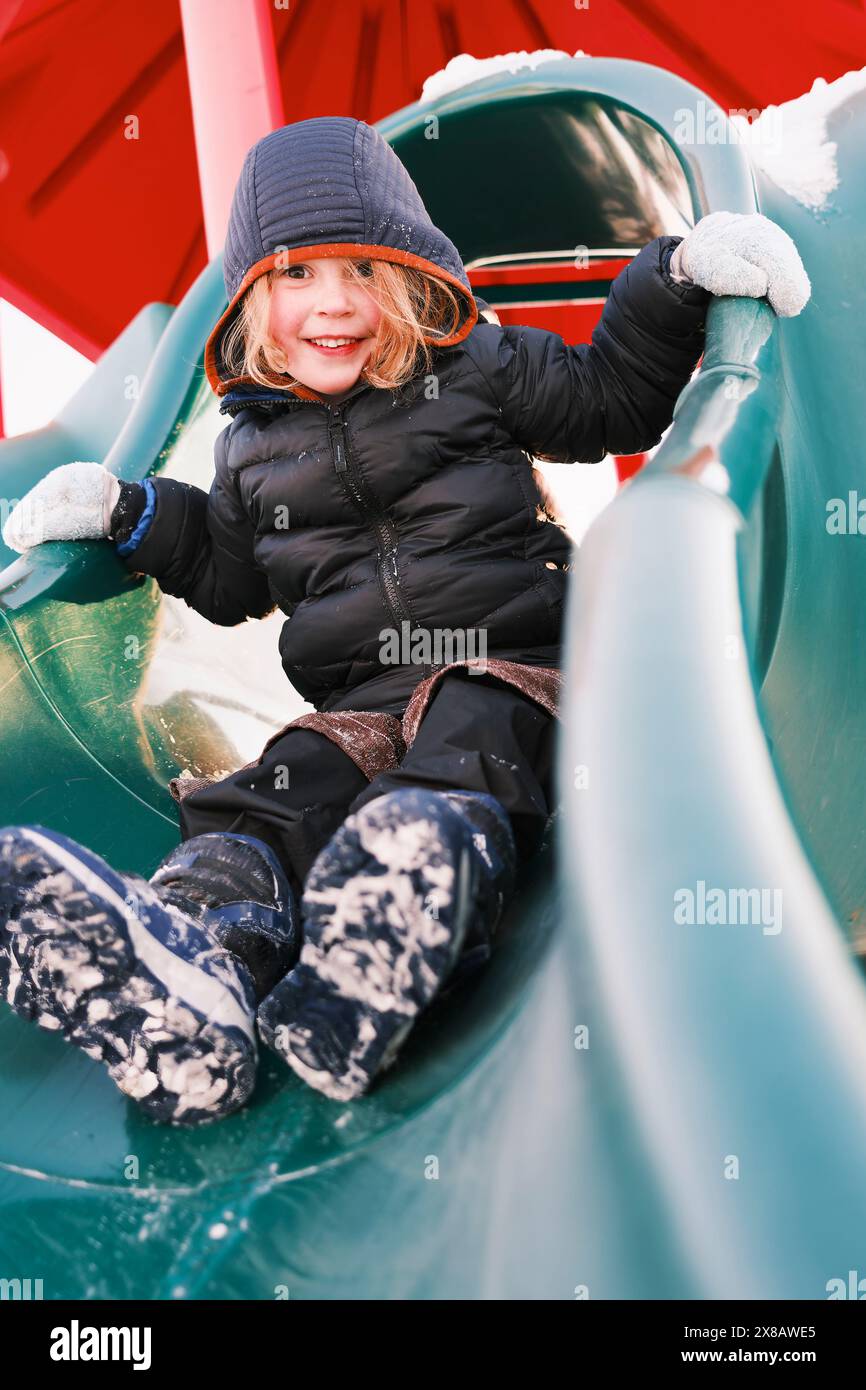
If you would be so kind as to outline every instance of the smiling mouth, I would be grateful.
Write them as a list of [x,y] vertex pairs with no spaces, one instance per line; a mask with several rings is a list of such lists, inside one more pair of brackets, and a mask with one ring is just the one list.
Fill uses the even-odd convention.
[[311,349],[316,351],[322,356],[347,357],[353,354],[365,339],[343,335],[332,337],[326,336],[321,339],[302,339]]

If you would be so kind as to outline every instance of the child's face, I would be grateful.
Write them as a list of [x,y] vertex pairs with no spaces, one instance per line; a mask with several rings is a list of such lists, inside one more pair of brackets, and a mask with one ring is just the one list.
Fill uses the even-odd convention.
[[[324,257],[290,265],[273,281],[269,327],[270,335],[286,354],[287,372],[305,385],[323,395],[340,394],[353,386],[371,353],[381,314],[371,296],[348,278],[345,258]],[[345,347],[333,348],[316,346],[314,338],[350,338],[357,341]]]

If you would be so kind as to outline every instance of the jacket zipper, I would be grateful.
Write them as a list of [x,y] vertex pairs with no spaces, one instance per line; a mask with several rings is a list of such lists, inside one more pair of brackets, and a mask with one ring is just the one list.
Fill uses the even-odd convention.
[[[400,593],[397,569],[397,534],[386,514],[377,504],[369,488],[360,476],[349,451],[346,422],[339,407],[328,406],[329,416],[328,426],[334,469],[366,523],[373,529],[377,542],[377,568],[395,628],[402,637],[401,621],[409,621],[410,635],[415,624],[410,608]],[[428,677],[436,667],[424,662],[422,668],[422,679]]]

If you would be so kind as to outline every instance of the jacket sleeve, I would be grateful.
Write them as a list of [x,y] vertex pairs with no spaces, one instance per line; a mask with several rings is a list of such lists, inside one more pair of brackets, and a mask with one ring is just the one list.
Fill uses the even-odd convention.
[[234,474],[226,466],[227,427],[215,441],[215,475],[209,494],[193,485],[162,477],[147,479],[148,504],[130,539],[115,548],[128,572],[154,576],[163,592],[182,599],[192,608],[219,626],[235,626],[250,617],[264,617],[276,607],[266,575],[254,560],[255,528],[243,505]]
[[667,272],[667,260],[681,237],[660,237],[646,245],[613,282],[590,344],[568,346],[560,335],[531,327],[509,326],[482,330],[500,334],[491,379],[505,426],[519,446],[534,457],[559,462],[599,462],[608,454],[634,454],[656,445],[671,422],[677,397],[689,380],[703,351],[705,314],[711,293],[697,286],[676,283]]

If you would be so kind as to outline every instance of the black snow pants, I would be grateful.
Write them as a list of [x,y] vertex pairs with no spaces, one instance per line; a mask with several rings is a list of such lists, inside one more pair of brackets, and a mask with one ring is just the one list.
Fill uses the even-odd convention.
[[528,860],[537,850],[557,798],[554,783],[557,720],[540,705],[495,676],[472,674],[458,668],[446,674],[435,690],[413,740],[398,767],[368,780],[349,755],[323,734],[309,728],[293,728],[271,745],[259,763],[187,795],[179,805],[183,840],[212,831],[239,832],[260,838],[274,850],[298,895],[313,861],[347,816],[378,796],[405,786],[476,791],[496,796],[510,817],[520,862]]

